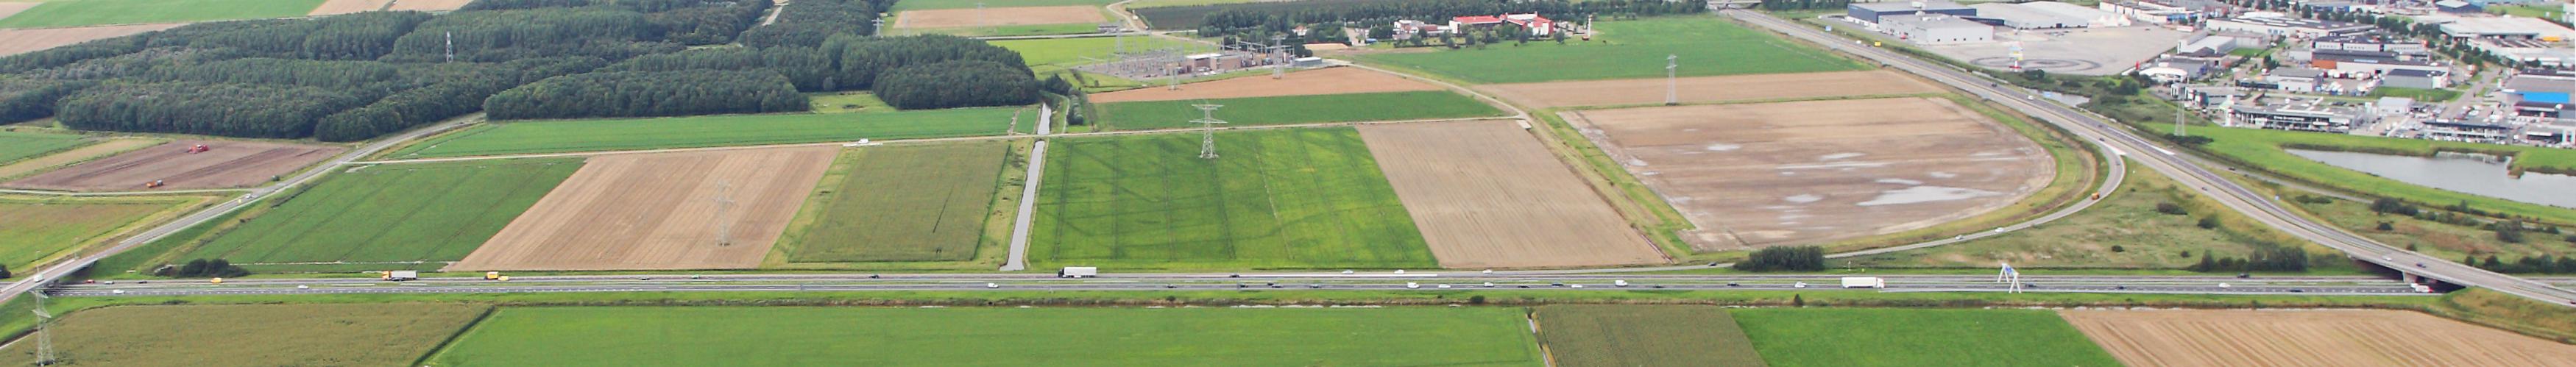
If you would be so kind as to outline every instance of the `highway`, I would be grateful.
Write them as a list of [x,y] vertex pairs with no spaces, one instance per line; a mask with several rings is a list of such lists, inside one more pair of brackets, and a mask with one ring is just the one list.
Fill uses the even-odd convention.
[[[765,274],[674,276],[613,275],[581,276],[534,276],[502,282],[471,278],[432,278],[399,282],[367,278],[311,279],[242,279],[214,285],[203,281],[174,281],[74,284],[55,287],[48,292],[60,296],[160,296],[183,295],[449,293],[656,292],[701,291],[1091,291],[1244,290],[1534,290],[1567,291],[1639,289],[1699,290],[1837,291],[1840,284],[1836,275],[1675,275],[1669,274],[1569,275],[1464,272],[1400,274],[1380,271],[1367,273],[1169,274],[1156,273],[1104,274],[1100,278],[1060,279],[1048,274]],[[2428,295],[2397,281],[2372,277],[2343,276],[2238,278],[2223,276],[2024,276],[2024,292],[2107,293],[2361,295]],[[1886,289],[1854,289],[1850,291],[1917,292],[2003,292],[2010,287],[1991,276],[1930,275],[1889,275]]]
[[2346,252],[2356,259],[2454,284],[2484,288],[2576,308],[2576,292],[2531,280],[2514,277],[2415,253],[2383,244],[2311,220],[2279,206],[2267,196],[2254,192],[2175,153],[2182,148],[2167,148],[2113,125],[2118,122],[2036,97],[2036,93],[1944,64],[1921,60],[1885,49],[1869,46],[1764,13],[1723,9],[1722,14],[1842,52],[1866,58],[1940,82],[2038,118],[2100,144],[2118,148],[2156,170],[2267,225],[2299,237]]

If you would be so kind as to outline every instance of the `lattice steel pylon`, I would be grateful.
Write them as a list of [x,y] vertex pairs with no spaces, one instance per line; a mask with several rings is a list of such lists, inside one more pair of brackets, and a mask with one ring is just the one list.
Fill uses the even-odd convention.
[[725,214],[729,211],[735,202],[731,197],[732,185],[727,181],[719,180],[717,191],[712,200],[716,206],[716,212],[712,219],[717,227],[717,234],[716,245],[721,246],[731,246],[731,236],[734,222],[724,218]]
[[45,301],[50,297],[43,295],[42,287],[28,292],[36,298],[36,306],[32,311],[39,319],[39,323],[36,327],[35,331],[37,342],[36,360],[34,365],[41,366],[47,366],[56,364],[60,362],[60,358],[51,340],[51,329],[53,328],[54,316],[46,310]]
[[1667,61],[1668,86],[1667,97],[1664,105],[1678,105],[1677,80],[1677,55],[1668,54]]
[[1202,147],[1199,157],[1205,159],[1214,159],[1218,157],[1213,137],[1213,133],[1217,125],[1227,124],[1227,122],[1213,117],[1213,112],[1223,105],[1201,103],[1191,105],[1203,111],[1203,118],[1189,121],[1203,126]]

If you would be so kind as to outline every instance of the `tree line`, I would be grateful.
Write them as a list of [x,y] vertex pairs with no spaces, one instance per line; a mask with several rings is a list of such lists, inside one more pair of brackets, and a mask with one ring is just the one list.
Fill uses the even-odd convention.
[[810,107],[807,97],[796,91],[784,76],[770,71],[684,70],[660,72],[606,72],[577,74],[550,78],[500,92],[486,99],[482,107],[489,118],[497,120],[599,117],[635,117],[808,111]]
[[931,109],[960,107],[1014,105],[1025,104],[1038,99],[1039,85],[1028,70],[1016,64],[1008,65],[982,60],[961,60],[904,66],[884,73],[873,83],[878,97],[889,105],[901,109]]
[[1850,0],[1762,0],[1758,5],[1760,9],[1773,10],[1805,10],[1828,9],[1846,9],[1851,2]]
[[331,113],[363,105],[374,96],[349,94],[342,91],[307,86],[190,82],[139,82],[116,80],[79,91],[60,101],[55,117],[63,126],[85,130],[164,132],[241,137],[294,139],[309,136],[316,120]]
[[1826,269],[1824,249],[1817,246],[1781,246],[1764,248],[1754,251],[1744,260],[1733,265],[1736,270],[1759,272],[1786,271],[1820,271]]

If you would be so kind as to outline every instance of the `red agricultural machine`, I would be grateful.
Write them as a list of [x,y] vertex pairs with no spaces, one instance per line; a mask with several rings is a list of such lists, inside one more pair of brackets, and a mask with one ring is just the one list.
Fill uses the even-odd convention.
[[163,180],[154,180],[149,182],[144,185],[145,188],[159,188],[164,186],[165,184]]
[[203,144],[194,144],[186,150],[186,153],[191,154],[200,153],[210,151],[209,147]]

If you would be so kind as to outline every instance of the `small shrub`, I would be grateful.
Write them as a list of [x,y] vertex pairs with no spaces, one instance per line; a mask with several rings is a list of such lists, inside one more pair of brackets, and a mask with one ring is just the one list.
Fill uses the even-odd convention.
[[2169,202],[2161,202],[2156,205],[2155,209],[2157,212],[2169,215],[2188,215],[2187,211],[2179,205]]
[[2110,252],[2118,253],[2125,252],[2125,248],[2120,245],[2114,245],[2110,247]]
[[2394,230],[2392,222],[2382,221],[2377,223],[2376,229],[2380,231],[2392,231]]
[[2196,224],[2199,228],[2206,229],[2216,229],[2220,223],[2215,216],[2202,216]]

